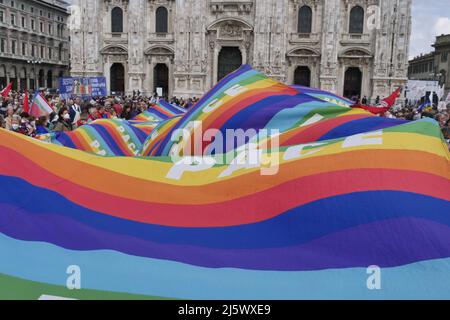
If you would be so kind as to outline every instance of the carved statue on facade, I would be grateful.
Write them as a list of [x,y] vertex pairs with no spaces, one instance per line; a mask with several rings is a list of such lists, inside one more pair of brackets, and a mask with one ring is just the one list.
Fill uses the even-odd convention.
[[220,32],[221,36],[223,37],[227,37],[231,38],[240,37],[242,36],[242,29],[239,25],[231,23],[232,22],[227,22],[221,27]]

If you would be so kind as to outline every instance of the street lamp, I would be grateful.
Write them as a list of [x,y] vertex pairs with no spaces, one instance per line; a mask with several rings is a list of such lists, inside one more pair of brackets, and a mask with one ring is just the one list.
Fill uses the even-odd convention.
[[[35,66],[36,64],[40,64],[42,63],[42,59],[40,58],[33,57],[32,59],[27,61],[27,63],[32,65],[33,67],[33,71],[35,76],[34,81],[34,87],[36,86],[36,73]],[[32,88],[34,89],[36,88]]]

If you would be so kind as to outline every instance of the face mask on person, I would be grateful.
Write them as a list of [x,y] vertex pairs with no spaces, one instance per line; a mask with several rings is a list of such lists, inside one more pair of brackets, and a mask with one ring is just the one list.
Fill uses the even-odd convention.
[[19,125],[17,124],[12,124],[12,128],[13,130],[17,130],[19,127]]
[[70,119],[70,115],[66,113],[66,115],[65,113],[63,117],[65,120],[69,120]]

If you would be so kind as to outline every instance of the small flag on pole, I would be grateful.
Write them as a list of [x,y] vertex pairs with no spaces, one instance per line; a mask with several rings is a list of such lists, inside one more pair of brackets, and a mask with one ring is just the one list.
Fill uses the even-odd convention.
[[47,115],[53,112],[53,110],[46,100],[45,99],[40,93],[36,93],[33,99],[29,114],[36,118],[38,118],[43,115]]
[[3,98],[4,96],[4,98],[8,96],[10,91],[11,91],[13,83],[11,83],[13,82],[9,83],[7,87],[3,89],[0,93]]
[[24,95],[23,106],[23,111],[27,113],[30,113],[29,99],[27,91]]
[[427,96],[425,102],[420,105],[417,110],[418,112],[422,112],[425,109],[433,106],[433,105],[430,100]]

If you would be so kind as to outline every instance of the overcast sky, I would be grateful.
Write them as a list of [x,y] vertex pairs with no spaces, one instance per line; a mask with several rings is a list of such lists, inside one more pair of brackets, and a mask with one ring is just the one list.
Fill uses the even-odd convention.
[[413,0],[413,11],[412,13],[413,23],[411,39],[410,58],[418,55],[421,53],[427,53],[433,50],[431,46],[435,40],[435,36],[443,34],[450,34],[450,0]]
[[[428,53],[434,49],[430,46],[434,43],[436,35],[446,34],[450,34],[450,0],[413,0],[413,7],[412,16],[413,22],[410,52],[410,59],[422,53]],[[72,0],[65,0],[67,2],[71,4]]]

